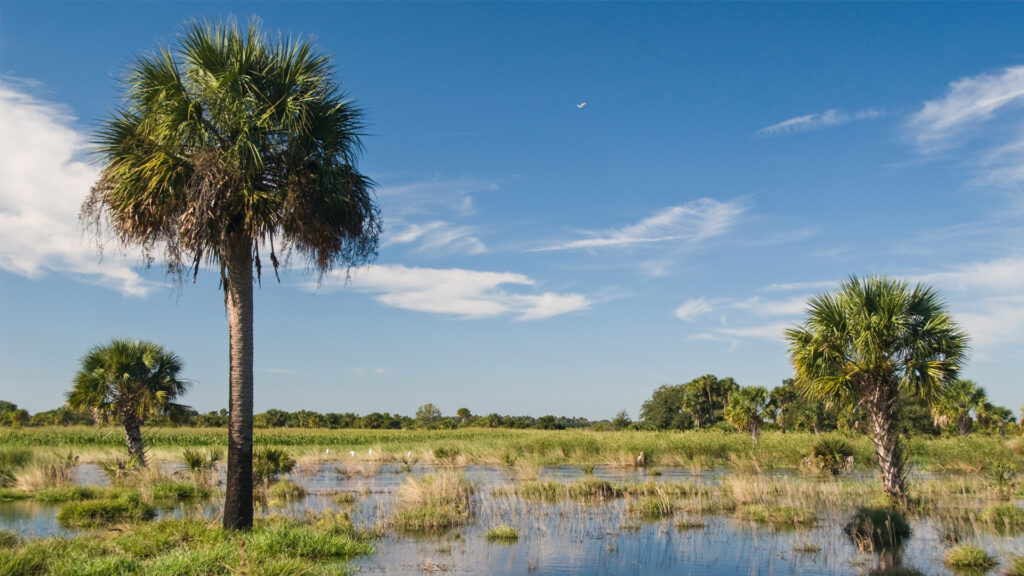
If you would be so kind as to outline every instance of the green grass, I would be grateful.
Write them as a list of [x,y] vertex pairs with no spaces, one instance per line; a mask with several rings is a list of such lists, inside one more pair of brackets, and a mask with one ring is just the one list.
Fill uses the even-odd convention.
[[168,478],[163,478],[156,481],[152,487],[154,499],[175,500],[204,500],[210,498],[212,494],[211,490],[204,486],[199,486],[191,482],[175,480]]
[[[743,435],[716,431],[657,432],[639,431],[599,432],[584,430],[545,431],[539,430],[500,430],[464,428],[444,431],[419,430],[256,429],[254,439],[257,449],[269,447],[323,451],[327,447],[345,454],[349,449],[365,455],[368,448],[394,455],[403,455],[410,451],[423,454],[441,448],[444,459],[454,455],[468,463],[501,465],[527,458],[543,465],[560,464],[588,465],[595,462],[622,465],[632,464],[642,450],[651,464],[657,461],[658,466],[688,466],[696,462],[703,466],[730,467],[755,465],[761,469],[796,469],[820,437],[809,433],[791,432],[784,435],[773,431],[763,432],[758,446]],[[90,460],[123,450],[123,435],[113,428],[74,426],[68,427],[0,428],[0,445],[8,449],[27,448],[66,453],[69,449]],[[919,469],[978,469],[994,458],[1012,459],[1014,453],[1003,439],[973,433],[965,438],[913,438],[908,444],[908,458]],[[224,447],[228,435],[224,429],[192,428],[146,428],[143,432],[152,455],[179,461],[183,448]],[[874,468],[874,449],[867,435],[851,435],[842,437],[853,453],[857,467],[864,469]]]
[[107,526],[114,524],[145,521],[153,518],[155,513],[152,507],[143,502],[137,494],[113,499],[101,499],[73,502],[63,505],[57,515],[57,519],[62,525],[70,527],[84,527]]
[[985,570],[993,567],[998,563],[995,558],[988,555],[982,548],[971,545],[961,545],[953,548],[946,552],[944,556],[944,563],[949,566],[957,568],[969,568]]
[[653,521],[672,517],[677,509],[675,502],[669,497],[664,495],[655,494],[632,499],[628,502],[626,508],[627,514],[638,517],[644,520]]
[[487,531],[486,538],[489,541],[495,542],[510,543],[518,541],[519,537],[519,532],[515,527],[508,525],[499,525]]
[[216,525],[190,520],[169,520],[133,526],[133,530],[85,535],[72,538],[53,538],[24,542],[9,548],[0,547],[0,576],[71,575],[111,575],[132,574],[160,576],[195,574],[223,576],[238,574],[310,575],[347,574],[349,560],[373,553],[372,534],[355,531],[345,518],[324,515],[311,523],[299,523],[282,519],[258,520],[251,532],[226,532]]

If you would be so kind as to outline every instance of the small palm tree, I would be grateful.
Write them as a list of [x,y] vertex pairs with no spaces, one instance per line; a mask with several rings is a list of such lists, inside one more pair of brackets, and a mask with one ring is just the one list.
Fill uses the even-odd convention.
[[955,378],[968,350],[968,337],[952,319],[937,292],[922,283],[912,288],[904,281],[878,277],[863,279],[852,277],[832,293],[822,293],[810,300],[807,319],[803,325],[789,330],[785,333],[796,374],[796,385],[808,396],[819,400],[832,399],[846,406],[856,406],[863,410],[869,419],[885,492],[893,501],[906,502],[903,447],[898,433],[896,403],[901,395],[914,395],[933,403]]
[[941,427],[953,425],[961,436],[967,436],[971,431],[975,418],[981,419],[985,417],[991,408],[985,390],[970,379],[958,379],[950,384],[943,394],[935,402],[932,409],[935,425]]
[[785,379],[780,386],[776,387],[770,391],[768,409],[784,435],[787,430],[787,416],[797,409],[801,399],[796,387],[793,379]]
[[334,78],[330,58],[317,52],[309,43],[286,38],[270,42],[255,19],[244,32],[234,24],[190,23],[180,35],[176,49],[164,48],[133,60],[124,83],[124,104],[102,126],[97,134],[101,165],[100,177],[82,207],[82,218],[99,229],[108,222],[121,244],[141,246],[149,258],[156,249],[179,281],[187,271],[194,278],[205,263],[219,268],[228,319],[230,411],[224,527],[231,529],[249,529],[253,520],[253,283],[259,280],[266,253],[275,271],[292,254],[299,254],[319,277],[336,267],[346,268],[367,262],[375,256],[381,231],[379,212],[372,196],[372,182],[356,169],[362,125],[360,109],[344,96]]
[[179,378],[183,363],[177,355],[152,342],[127,340],[114,340],[107,344],[92,348],[81,360],[81,367],[74,377],[72,389],[66,394],[69,407],[76,410],[92,412],[100,421],[115,419],[120,421],[125,429],[125,439],[130,457],[142,466],[146,465],[144,447],[140,429],[147,417],[167,413],[182,407],[174,401],[188,390],[189,383]]
[[756,386],[742,387],[730,396],[724,412],[727,421],[741,430],[749,432],[756,444],[759,440],[760,428],[763,422],[763,416],[768,407],[768,392],[764,387]]

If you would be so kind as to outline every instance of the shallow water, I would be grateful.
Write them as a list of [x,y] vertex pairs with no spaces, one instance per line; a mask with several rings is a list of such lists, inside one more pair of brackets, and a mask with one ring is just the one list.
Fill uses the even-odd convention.
[[[470,465],[462,470],[476,487],[474,519],[468,524],[442,535],[423,537],[388,535],[375,542],[376,554],[356,562],[362,572],[374,574],[416,574],[436,572],[459,574],[551,574],[561,576],[598,574],[805,575],[867,575],[883,561],[877,556],[859,551],[841,530],[851,513],[821,511],[812,528],[779,531],[727,516],[703,516],[704,527],[678,530],[671,521],[638,522],[625,513],[626,499],[597,503],[567,502],[539,503],[495,493],[494,488],[513,485],[514,480],[505,469]],[[408,474],[423,475],[433,469],[350,461],[327,463],[289,477],[307,490],[307,497],[293,502],[273,502],[256,507],[258,516],[281,515],[302,519],[309,514],[333,510],[348,510],[357,525],[371,526],[385,518],[393,508],[395,494]],[[62,528],[55,519],[59,506],[25,501],[0,503],[0,527],[27,536],[73,535],[75,531]],[[942,566],[943,530],[937,521],[926,518],[912,521],[914,533],[901,552],[901,563],[930,575],[955,574]],[[594,475],[612,482],[679,482],[683,479],[711,485],[730,470],[695,472],[679,469],[663,469],[658,477],[633,468],[597,467]],[[1024,537],[1000,536],[968,528],[964,541],[976,543],[1001,559],[1024,553]],[[210,502],[183,502],[158,510],[158,517],[183,517],[217,519],[221,514],[219,497]],[[519,529],[519,541],[509,544],[487,542],[486,531],[499,524],[509,524]],[[540,478],[571,482],[584,476],[576,467],[543,468]],[[98,468],[82,465],[76,480],[80,483],[100,484],[106,480]],[[347,491],[356,495],[355,505],[335,505],[334,494]],[[813,542],[819,551],[797,553],[798,546]],[[168,464],[161,471],[172,474],[179,468]]]

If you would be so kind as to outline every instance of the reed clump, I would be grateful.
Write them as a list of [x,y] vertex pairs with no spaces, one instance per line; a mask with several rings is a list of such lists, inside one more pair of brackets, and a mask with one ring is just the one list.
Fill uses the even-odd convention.
[[772,526],[788,526],[793,527],[800,526],[809,527],[815,522],[816,516],[814,511],[806,508],[783,505],[767,505],[755,504],[740,508],[737,513],[738,518],[758,523],[768,524]]
[[486,534],[486,538],[488,541],[504,543],[512,543],[518,541],[519,537],[519,533],[518,529],[510,525],[504,524],[489,529]]
[[956,568],[966,568],[984,570],[994,567],[998,563],[995,558],[987,554],[985,550],[977,546],[971,545],[959,545],[947,551],[944,556],[944,563],[948,566]]
[[407,478],[398,491],[396,510],[392,520],[393,526],[401,532],[430,533],[443,531],[467,522],[472,514],[472,497],[474,489],[461,471],[449,468],[442,468],[437,473],[417,478],[411,477]]
[[857,510],[844,529],[847,534],[859,548],[866,550],[883,550],[897,548],[912,534],[911,528],[902,514],[897,510],[889,508],[874,508],[864,507]]
[[100,499],[66,503],[57,514],[57,519],[62,525],[70,527],[85,527],[106,526],[123,523],[139,522],[152,519],[155,515],[153,508],[144,502],[138,494],[132,494],[127,496],[111,499]]

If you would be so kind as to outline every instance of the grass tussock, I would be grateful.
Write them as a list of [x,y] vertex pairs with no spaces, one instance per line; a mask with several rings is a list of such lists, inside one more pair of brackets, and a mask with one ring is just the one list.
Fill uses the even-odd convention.
[[395,528],[402,532],[423,533],[432,533],[446,530],[464,523],[471,517],[473,487],[466,479],[462,472],[454,469],[441,469],[437,473],[417,478],[413,477],[407,478],[399,490],[397,508],[392,521]]
[[26,447],[5,447],[0,449],[0,487],[12,486],[15,482],[15,477],[17,473],[31,462],[33,458],[33,451]]
[[623,495],[623,491],[608,482],[591,476],[576,481],[565,483],[551,480],[523,482],[516,489],[516,493],[524,499],[547,502],[570,501],[601,501],[616,498]]
[[16,489],[27,492],[33,492],[51,488],[58,488],[70,486],[74,480],[74,473],[77,459],[70,454],[62,455],[55,455],[37,454],[31,461],[20,468],[15,472],[13,485]]
[[505,524],[489,529],[486,534],[486,539],[491,542],[510,543],[518,541],[519,537],[519,532],[515,527]]
[[909,525],[901,513],[895,509],[885,508],[871,508],[865,507],[857,510],[844,529],[847,534],[861,550],[883,550],[896,548],[912,535],[912,531]]
[[655,494],[632,499],[627,503],[626,510],[627,514],[648,521],[655,521],[672,517],[678,508],[674,500],[666,495],[659,495]]
[[85,527],[108,526],[116,524],[139,522],[152,519],[155,515],[153,508],[145,503],[136,493],[130,496],[111,499],[98,499],[66,503],[57,514],[57,520],[63,525],[69,527]]
[[192,500],[204,500],[211,497],[212,491],[207,486],[201,485],[188,481],[175,480],[171,478],[162,478],[152,483],[152,490],[153,498],[157,500],[177,500],[181,501]]
[[948,550],[944,556],[944,563],[948,566],[956,568],[968,568],[986,570],[993,567],[998,563],[996,559],[986,553],[984,549],[971,545],[960,545]]
[[1024,556],[1014,556],[1007,561],[1007,565],[1004,572],[1005,576],[1024,576]]

